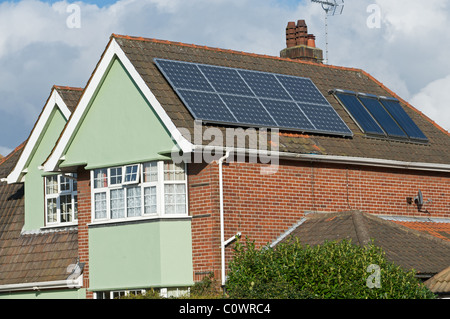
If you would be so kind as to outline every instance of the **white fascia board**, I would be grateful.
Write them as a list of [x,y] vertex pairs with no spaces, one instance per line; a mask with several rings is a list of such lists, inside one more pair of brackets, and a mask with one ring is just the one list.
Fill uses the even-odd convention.
[[215,150],[224,152],[229,151],[236,155],[250,155],[283,159],[310,162],[320,162],[338,164],[344,164],[389,168],[412,170],[443,172],[450,173],[450,164],[427,163],[421,162],[410,162],[393,160],[358,157],[341,156],[294,153],[253,149],[237,148],[230,148],[215,146],[194,145],[193,152],[202,152]]
[[6,180],[8,184],[17,183],[22,182],[22,177],[27,171],[26,166],[37,145],[38,142],[46,126],[55,106],[59,108],[67,122],[71,114],[69,109],[55,88],[53,88],[50,96],[40,115],[38,120],[33,129],[21,155],[13,171],[7,176]]
[[57,171],[60,163],[71,140],[87,109],[111,62],[117,57],[130,75],[149,103],[153,108],[170,133],[172,137],[184,153],[190,153],[193,149],[193,145],[183,137],[181,133],[172,121],[140,75],[114,38],[112,38],[104,54],[86,89],[64,132],[50,157],[44,165],[44,171],[48,172]]
[[70,279],[57,281],[39,282],[24,283],[18,284],[0,285],[0,293],[10,292],[27,291],[36,291],[54,289],[64,289],[62,288],[71,289],[77,289],[82,287],[83,279],[83,275],[81,275],[76,279]]

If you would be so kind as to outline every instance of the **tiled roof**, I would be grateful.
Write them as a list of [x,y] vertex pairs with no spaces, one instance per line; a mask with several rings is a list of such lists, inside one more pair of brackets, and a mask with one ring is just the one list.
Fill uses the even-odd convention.
[[[66,271],[69,265],[77,263],[78,251],[78,234],[76,228],[64,229],[60,231],[39,231],[27,234],[22,233],[24,222],[24,187],[22,183],[8,185],[4,182],[0,182],[0,285],[66,280],[70,274]],[[5,178],[14,168],[21,155],[26,143],[26,141],[0,161],[0,178]],[[75,109],[83,89],[77,88],[54,86],[71,112]]]
[[[161,58],[277,73],[306,77],[310,78],[354,133],[354,138],[346,138],[309,134],[301,134],[284,131],[280,132],[279,150],[283,152],[355,157],[393,160],[409,162],[416,162],[450,164],[450,152],[441,151],[450,149],[450,134],[413,107],[401,99],[381,83],[365,72],[359,69],[340,67],[241,52],[152,39],[140,38],[113,34],[111,38],[115,39],[167,113],[176,126],[188,129],[191,134],[185,137],[193,142],[193,132],[194,122],[192,116],[163,76],[154,64],[153,57]],[[330,89],[341,89],[399,98],[404,109],[421,129],[429,139],[429,144],[425,145],[365,137],[347,113],[334,97],[328,94]],[[210,140],[203,143],[208,144]]]
[[306,215],[305,220],[280,241],[287,240],[291,236],[298,237],[303,244],[315,245],[322,244],[326,241],[337,241],[345,239],[351,240],[354,244],[365,245],[373,238],[375,244],[385,251],[387,260],[407,269],[414,269],[420,274],[435,274],[450,266],[450,242],[439,239],[430,235],[373,215],[355,211],[350,212],[332,213],[315,213]]
[[82,88],[71,87],[65,86],[56,86],[56,85],[52,87],[61,95],[61,97],[66,105],[72,113],[75,109],[82,94],[84,89]]
[[433,236],[450,242],[450,222],[423,221],[412,221],[392,220],[396,223],[421,232],[427,233]]
[[437,294],[442,294],[449,295],[450,293],[450,267],[447,268],[431,278],[425,282],[425,285],[433,292]]
[[[24,184],[8,184],[0,181],[0,285],[65,280],[69,275],[66,270],[69,265],[77,263],[78,250],[77,229],[69,229],[58,232],[52,231],[29,234],[20,234],[24,223]],[[25,144],[22,144],[0,162],[0,177],[6,177],[14,166]]]

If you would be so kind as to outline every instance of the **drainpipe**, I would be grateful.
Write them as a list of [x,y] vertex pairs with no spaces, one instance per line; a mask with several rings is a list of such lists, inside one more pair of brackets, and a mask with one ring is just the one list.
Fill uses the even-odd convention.
[[230,151],[226,151],[226,155],[221,158],[220,158],[218,162],[219,166],[219,175],[220,209],[220,221],[221,243],[221,269],[222,273],[221,274],[222,286],[226,285],[225,284],[225,251],[224,228],[224,214],[223,191],[223,163],[230,155]]

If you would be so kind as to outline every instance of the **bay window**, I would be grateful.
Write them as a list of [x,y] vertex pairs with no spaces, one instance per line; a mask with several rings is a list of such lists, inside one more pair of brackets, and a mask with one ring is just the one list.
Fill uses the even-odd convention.
[[185,164],[175,164],[169,161],[156,161],[146,163],[99,169],[91,171],[93,221],[108,220],[120,220],[144,217],[161,216],[187,216],[187,190],[185,168]]
[[45,189],[45,205],[46,225],[55,225],[73,223],[77,221],[78,217],[77,189],[76,174],[70,174],[66,175],[55,175],[44,177]]

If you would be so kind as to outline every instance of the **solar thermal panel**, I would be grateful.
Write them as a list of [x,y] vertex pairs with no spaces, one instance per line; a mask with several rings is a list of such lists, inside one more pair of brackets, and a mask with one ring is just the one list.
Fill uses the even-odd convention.
[[428,139],[425,135],[415,123],[404,110],[401,106],[397,100],[385,99],[380,99],[380,101],[386,109],[403,129],[410,138],[416,140],[424,141],[428,141]]
[[388,136],[393,137],[407,138],[408,137],[391,116],[384,108],[377,99],[363,96],[359,96],[358,98],[377,121],[381,126],[384,130]]
[[336,93],[336,95],[342,103],[351,116],[360,127],[364,133],[385,136],[385,132],[383,130],[374,119],[361,103],[356,96],[356,95]]

